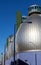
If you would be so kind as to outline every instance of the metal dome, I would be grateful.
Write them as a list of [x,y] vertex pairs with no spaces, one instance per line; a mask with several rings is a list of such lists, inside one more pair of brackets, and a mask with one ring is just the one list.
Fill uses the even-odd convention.
[[21,24],[16,34],[15,41],[16,47],[16,51],[19,52],[33,50],[41,50],[41,15],[40,17],[37,13],[37,15],[28,16],[26,21]]
[[31,5],[28,9],[28,15],[30,15],[34,13],[39,14],[41,14],[41,6],[34,4],[36,5]]

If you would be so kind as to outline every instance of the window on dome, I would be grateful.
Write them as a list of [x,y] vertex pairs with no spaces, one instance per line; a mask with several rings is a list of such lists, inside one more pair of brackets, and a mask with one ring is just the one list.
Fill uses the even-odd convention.
[[30,11],[35,8],[33,7],[28,8],[29,12]]
[[33,22],[30,21],[26,22],[31,24]]

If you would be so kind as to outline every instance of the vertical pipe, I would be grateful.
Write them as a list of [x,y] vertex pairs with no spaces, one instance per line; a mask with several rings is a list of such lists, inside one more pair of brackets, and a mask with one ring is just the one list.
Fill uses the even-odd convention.
[[6,45],[5,44],[4,51],[4,65],[5,65],[5,58],[6,54],[5,53],[6,49]]
[[4,49],[4,65],[5,65],[5,47]]
[[14,26],[14,65],[15,65],[15,24]]
[[5,52],[4,54],[4,65],[5,65]]
[[37,65],[37,54],[35,52],[35,65]]

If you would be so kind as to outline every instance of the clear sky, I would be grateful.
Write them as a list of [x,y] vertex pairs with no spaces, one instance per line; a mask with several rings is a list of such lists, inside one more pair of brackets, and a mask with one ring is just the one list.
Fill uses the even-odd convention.
[[28,15],[28,7],[33,4],[37,4],[41,6],[41,0],[0,0],[0,53],[4,51],[4,47],[6,43],[6,40],[8,36],[14,33],[14,25],[16,22],[16,13],[17,11],[21,11],[22,13],[22,15]]

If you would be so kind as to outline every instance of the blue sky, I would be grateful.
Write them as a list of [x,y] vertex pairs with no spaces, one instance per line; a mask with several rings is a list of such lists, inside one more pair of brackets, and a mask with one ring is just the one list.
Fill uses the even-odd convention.
[[9,35],[14,34],[14,25],[16,22],[16,13],[17,11],[21,11],[22,13],[22,15],[28,15],[28,7],[33,4],[37,4],[41,6],[41,0],[0,0],[0,53],[4,51],[4,47],[6,43],[6,40]]

